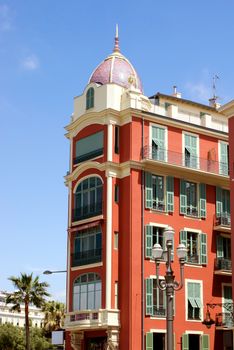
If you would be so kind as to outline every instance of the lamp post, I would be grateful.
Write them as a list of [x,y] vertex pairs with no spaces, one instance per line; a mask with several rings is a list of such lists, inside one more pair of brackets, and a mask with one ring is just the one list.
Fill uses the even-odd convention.
[[[171,263],[172,263],[171,255],[173,247],[173,242],[174,232],[173,228],[168,226],[164,231],[165,245],[166,249],[164,252],[160,244],[156,243],[152,249],[152,255],[155,260],[156,266],[156,278],[157,288],[163,291],[166,291],[166,309],[167,337],[167,350],[174,350],[173,322],[174,320],[173,309],[174,291],[178,291],[183,287],[184,279],[184,268],[185,258],[187,253],[187,249],[183,244],[179,244],[177,248],[177,254],[180,264],[180,284],[175,279],[174,273],[172,269]],[[166,257],[166,272],[164,280],[159,280],[159,267],[161,259],[163,255]]]

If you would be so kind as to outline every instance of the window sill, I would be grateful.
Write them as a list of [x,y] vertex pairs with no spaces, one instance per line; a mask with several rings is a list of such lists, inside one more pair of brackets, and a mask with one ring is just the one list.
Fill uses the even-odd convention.
[[94,216],[89,218],[77,221],[72,222],[71,226],[72,225],[73,226],[82,225],[80,224],[90,223],[90,222],[103,219],[104,216],[102,215],[97,215],[99,216]]
[[202,221],[200,220],[202,220],[199,216],[195,217],[197,216],[192,216],[188,215],[180,214],[184,216],[184,218],[191,220],[191,219],[196,220]]
[[[150,209],[150,213],[159,214],[164,215],[162,214],[167,215],[168,215],[168,212],[166,211],[154,209]],[[146,207],[145,209],[147,209]]]
[[207,265],[202,265],[197,263],[193,263],[187,262],[189,263],[185,262],[185,266],[198,268],[202,268],[203,267]]
[[197,320],[199,319],[186,319],[187,322],[193,322],[200,323],[203,321],[201,319]]

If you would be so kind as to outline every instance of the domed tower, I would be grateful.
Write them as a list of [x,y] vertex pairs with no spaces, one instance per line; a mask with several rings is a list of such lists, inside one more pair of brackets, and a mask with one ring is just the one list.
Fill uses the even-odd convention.
[[129,61],[120,51],[119,44],[118,31],[118,27],[116,27],[115,45],[112,53],[106,57],[106,59],[98,65],[98,66],[93,72],[89,80],[89,83],[95,83],[103,85],[105,84],[112,83],[117,84],[125,88],[129,88],[133,85],[143,94],[142,84],[140,79],[136,71],[133,66]]

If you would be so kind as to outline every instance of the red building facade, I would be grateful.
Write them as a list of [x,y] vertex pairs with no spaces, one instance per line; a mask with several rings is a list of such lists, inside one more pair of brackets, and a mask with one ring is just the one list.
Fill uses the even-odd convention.
[[[70,170],[66,178],[69,194],[67,299],[66,330],[66,349],[129,349],[166,350],[166,309],[165,294],[156,288],[155,264],[152,258],[152,247],[157,242],[165,249],[164,229],[169,225],[175,230],[174,247],[181,243],[185,244],[187,252],[183,290],[176,292],[174,302],[174,337],[175,349],[232,349],[233,338],[232,333],[233,320],[229,312],[220,305],[209,311],[216,324],[208,329],[202,322],[206,315],[206,304],[231,303],[231,238],[228,124],[225,107],[221,111],[216,105],[208,106],[183,99],[175,90],[172,96],[158,93],[149,98],[144,95],[139,77],[131,64],[120,52],[116,37],[114,51],[94,71],[83,94],[74,100],[74,113],[67,128],[67,137],[70,141]],[[180,267],[175,253],[173,268],[176,278],[179,279]],[[161,262],[160,276],[163,280],[165,273],[165,262]]]

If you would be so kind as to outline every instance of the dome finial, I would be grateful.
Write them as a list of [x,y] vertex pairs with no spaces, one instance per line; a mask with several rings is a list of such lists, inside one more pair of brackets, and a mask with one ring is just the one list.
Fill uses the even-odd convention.
[[119,44],[118,29],[118,24],[116,24],[116,30],[115,39],[115,43],[113,52],[120,52]]

